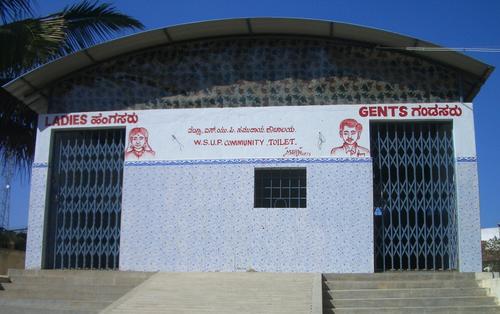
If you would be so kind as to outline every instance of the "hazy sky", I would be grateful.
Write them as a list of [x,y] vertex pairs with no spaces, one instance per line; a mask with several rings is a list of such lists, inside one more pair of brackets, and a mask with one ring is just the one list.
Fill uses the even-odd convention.
[[[432,42],[445,47],[475,47],[500,48],[500,1],[496,0],[452,0],[386,1],[327,0],[297,1],[293,0],[279,1],[269,0],[235,1],[217,0],[141,1],[124,0],[112,1],[118,9],[142,21],[146,26],[146,30],[183,23],[215,19],[241,17],[294,17],[320,19],[350,23],[388,30]],[[481,211],[481,227],[492,227],[500,222],[500,178],[500,168],[494,156],[500,153],[500,139],[496,137],[500,132],[497,119],[500,115],[500,104],[497,99],[500,95],[500,69],[497,69],[490,77],[474,101],[477,152],[479,167]],[[27,179],[21,180],[17,179],[12,188],[10,228],[26,227],[29,190],[29,183]],[[40,14],[49,14],[77,1],[39,1],[37,3]],[[500,53],[466,53],[469,55],[496,67],[500,67]]]

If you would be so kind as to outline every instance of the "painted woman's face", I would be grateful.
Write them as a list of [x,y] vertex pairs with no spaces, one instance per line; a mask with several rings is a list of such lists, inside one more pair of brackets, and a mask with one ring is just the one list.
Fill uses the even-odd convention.
[[138,133],[131,137],[132,142],[132,145],[135,150],[142,150],[145,144],[145,138],[143,134]]

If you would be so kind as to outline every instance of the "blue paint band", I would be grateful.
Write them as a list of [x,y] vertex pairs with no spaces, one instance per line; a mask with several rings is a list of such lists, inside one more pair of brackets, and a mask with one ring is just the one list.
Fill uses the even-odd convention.
[[372,159],[368,157],[364,158],[260,158],[238,159],[211,159],[189,160],[170,160],[148,161],[126,161],[124,166],[163,166],[186,165],[197,165],[204,164],[208,165],[241,164],[262,164],[297,163],[371,163]]
[[[366,158],[287,158],[260,158],[238,159],[211,159],[189,160],[168,160],[146,161],[125,161],[124,166],[162,166],[185,165],[198,165],[203,164],[212,165],[235,164],[268,164],[291,163],[369,163],[373,160],[368,157]],[[477,157],[457,157],[456,162],[477,162]],[[31,166],[34,168],[44,168],[48,167],[48,163],[44,162],[36,162]]]

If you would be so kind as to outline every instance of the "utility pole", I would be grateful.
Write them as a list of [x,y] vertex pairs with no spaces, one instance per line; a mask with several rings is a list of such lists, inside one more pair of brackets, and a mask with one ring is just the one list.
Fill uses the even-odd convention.
[[2,161],[1,166],[2,170],[0,178],[0,229],[7,229],[9,225],[10,206],[11,184],[15,168],[14,158],[9,158],[6,160]]

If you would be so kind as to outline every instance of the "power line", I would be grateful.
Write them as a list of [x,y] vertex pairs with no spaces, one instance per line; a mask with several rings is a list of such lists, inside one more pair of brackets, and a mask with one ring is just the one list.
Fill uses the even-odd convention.
[[428,52],[472,52],[493,53],[500,53],[500,48],[473,47],[383,47],[379,46],[378,49],[397,50],[415,51]]

